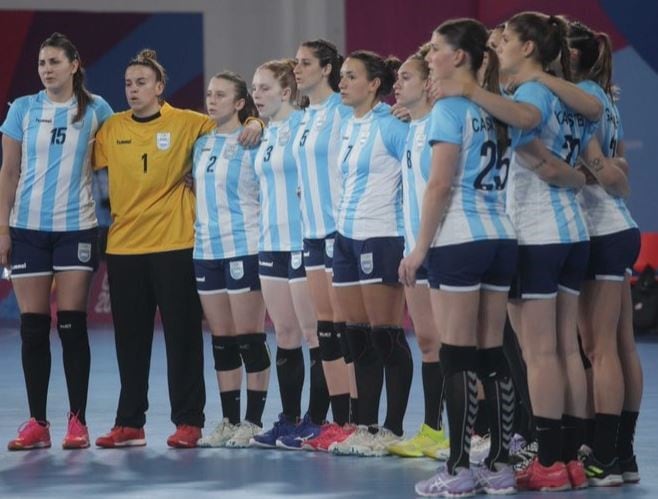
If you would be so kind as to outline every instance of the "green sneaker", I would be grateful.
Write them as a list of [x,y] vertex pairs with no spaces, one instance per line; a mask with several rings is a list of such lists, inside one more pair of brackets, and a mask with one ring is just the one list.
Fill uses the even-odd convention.
[[448,441],[445,436],[443,430],[435,430],[425,424],[422,424],[420,430],[413,438],[389,445],[388,449],[391,454],[403,457],[420,457],[427,455],[428,449],[449,447]]

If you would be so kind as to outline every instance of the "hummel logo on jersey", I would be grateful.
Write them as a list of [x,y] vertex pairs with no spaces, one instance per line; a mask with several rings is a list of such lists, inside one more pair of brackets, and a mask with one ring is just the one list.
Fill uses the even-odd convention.
[[203,147],[202,152],[207,152],[211,151],[211,148],[207,147],[208,148],[204,148]]
[[25,263],[21,263],[23,264],[17,264],[11,265],[11,270],[22,270],[27,268],[27,264]]
[[48,119],[36,118],[36,122],[41,123],[52,123],[52,119]]
[[274,265],[274,263],[272,262],[263,261],[259,260],[259,262],[258,262],[260,266],[269,267],[273,267]]
[[132,143],[132,140],[130,139],[117,139],[116,144],[119,145],[127,145]]

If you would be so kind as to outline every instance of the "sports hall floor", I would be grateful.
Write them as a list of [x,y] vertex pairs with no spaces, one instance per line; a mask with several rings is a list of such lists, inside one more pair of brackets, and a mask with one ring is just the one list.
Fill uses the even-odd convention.
[[[48,412],[51,423],[52,449],[11,453],[3,449],[6,442],[14,437],[18,425],[26,419],[27,407],[20,363],[20,343],[17,329],[2,327],[0,333],[0,497],[142,497],[146,498],[183,497],[231,497],[252,498],[271,497],[312,498],[357,498],[414,497],[413,484],[433,472],[438,463],[429,459],[371,458],[336,457],[317,453],[254,450],[202,449],[182,450],[169,449],[164,441],[174,427],[170,424],[165,373],[164,344],[162,334],[156,334],[152,360],[150,402],[146,430],[148,445],[138,449],[63,451],[59,445],[64,434],[67,406],[59,340],[52,335],[53,366]],[[613,489],[591,489],[570,493],[556,493],[555,498],[633,497],[658,498],[658,338],[640,338],[639,349],[644,368],[645,384],[644,400],[636,440],[636,449],[642,480],[640,484]],[[87,419],[92,439],[112,427],[119,385],[111,330],[98,330],[91,333],[92,369]],[[415,433],[423,418],[419,352],[412,339],[416,369],[405,426],[407,434]],[[206,354],[207,410],[207,426],[215,425],[219,414],[219,401],[210,356]],[[269,425],[276,417],[279,407],[276,376],[272,376],[264,420]],[[516,497],[539,497],[539,493],[523,493]],[[270,346],[274,352],[273,335],[269,335]]]

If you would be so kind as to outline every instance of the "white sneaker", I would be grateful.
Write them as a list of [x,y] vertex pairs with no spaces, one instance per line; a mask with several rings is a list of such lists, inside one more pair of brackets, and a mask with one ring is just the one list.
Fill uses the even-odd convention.
[[488,456],[490,447],[490,436],[491,435],[487,434],[483,436],[473,435],[471,439],[470,456],[470,462],[476,464],[480,463]]
[[351,434],[348,438],[341,442],[333,443],[329,448],[329,452],[338,455],[355,455],[365,457],[373,456],[374,434],[370,432],[368,426],[359,425],[354,433]]
[[401,442],[403,438],[396,435],[387,428],[381,427],[378,432],[373,437],[372,456],[380,457],[383,456],[390,455],[390,451],[388,450],[388,446]]
[[238,430],[238,426],[231,424],[227,418],[224,418],[216,427],[211,434],[198,440],[197,446],[202,447],[224,447],[226,443]]
[[262,427],[245,420],[238,425],[237,430],[229,440],[225,443],[225,447],[234,448],[245,448],[250,446],[250,441],[252,437],[262,432]]

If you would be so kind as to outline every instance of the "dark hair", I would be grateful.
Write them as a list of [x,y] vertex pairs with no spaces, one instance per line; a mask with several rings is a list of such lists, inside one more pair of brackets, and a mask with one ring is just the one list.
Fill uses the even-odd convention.
[[428,42],[419,47],[416,52],[409,56],[407,60],[411,60],[417,62],[419,65],[420,72],[424,80],[427,80],[429,76],[429,65],[426,60],[426,57],[430,50],[431,44]]
[[[451,47],[462,50],[469,55],[470,70],[475,78],[483,63],[485,50],[488,54],[488,63],[483,80],[483,87],[493,93],[500,95],[499,68],[499,61],[495,51],[487,46],[489,33],[485,26],[477,20],[466,18],[445,21],[434,32],[442,36]],[[508,143],[507,125],[494,118],[498,146],[501,154],[506,150]]]
[[295,59],[281,59],[277,60],[272,60],[262,64],[258,69],[266,69],[272,72],[282,89],[291,89],[291,94],[290,103],[295,106],[299,106],[300,104],[296,80],[294,73],[294,68],[296,65]]
[[55,31],[46,39],[40,44],[40,50],[46,47],[58,48],[63,50],[67,59],[71,62],[78,60],[78,70],[73,75],[73,91],[77,101],[77,111],[73,119],[73,123],[80,121],[83,117],[89,104],[93,101],[93,97],[85,85],[85,73],[79,53],[74,44],[64,35]]
[[[165,68],[158,62],[156,50],[151,49],[142,49],[134,58],[129,61],[127,67],[138,65],[150,68],[154,71],[156,78],[156,82],[162,82],[163,86],[166,86],[167,76]],[[161,104],[164,100],[164,92],[158,99]]]
[[375,96],[378,99],[386,96],[390,94],[393,88],[401,62],[398,58],[391,56],[385,59],[373,52],[365,50],[358,50],[349,54],[348,58],[360,60],[365,66],[368,81],[372,81],[377,77],[380,81],[380,86],[377,88]]
[[252,97],[248,90],[246,81],[237,73],[230,71],[223,71],[213,76],[216,79],[222,79],[231,83],[232,83],[235,91],[235,100],[244,99],[245,103],[242,109],[238,112],[238,116],[240,123],[244,123],[248,117],[258,117],[259,114]]
[[327,64],[331,64],[331,72],[328,78],[328,82],[332,90],[336,93],[339,89],[340,75],[340,70],[344,59],[342,55],[340,55],[335,45],[330,42],[323,39],[318,39],[314,40],[308,41],[302,43],[301,46],[311,49],[318,60],[321,68],[324,68]]
[[514,16],[507,22],[507,26],[517,33],[522,42],[531,41],[535,44],[535,51],[537,59],[545,69],[559,56],[564,79],[571,81],[570,57],[567,39],[568,24],[563,17],[543,14],[538,12],[522,12]]
[[576,73],[582,78],[592,80],[599,84],[609,95],[613,96],[615,92],[612,83],[612,48],[610,40],[607,34],[601,32],[597,33],[593,31],[587,26],[579,22],[575,21],[570,23],[568,29],[568,43],[571,48],[578,50],[579,56],[575,68]]

